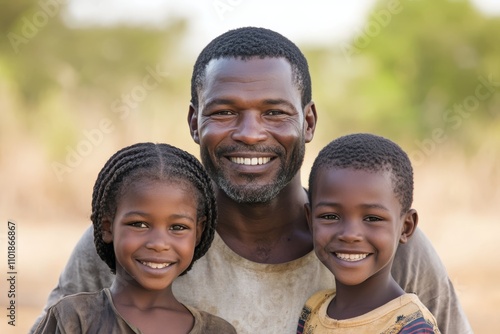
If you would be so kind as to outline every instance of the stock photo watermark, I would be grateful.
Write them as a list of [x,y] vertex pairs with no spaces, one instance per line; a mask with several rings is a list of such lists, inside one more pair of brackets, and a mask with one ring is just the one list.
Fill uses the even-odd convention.
[[[51,163],[51,167],[59,182],[62,182],[65,175],[70,173],[81,164],[84,158],[89,156],[93,152],[94,148],[102,144],[106,136],[113,132],[115,128],[113,121],[109,118],[104,117],[99,122],[97,127],[89,130],[87,129],[83,130],[83,137],[74,147],[66,146],[66,154],[64,162],[54,161]],[[120,98],[114,100],[111,104],[111,111],[119,116],[121,120],[125,120],[147,97],[149,93],[159,87],[163,81],[169,74],[163,70],[158,63],[155,68],[148,66],[145,69],[147,73],[142,79],[140,84],[136,85],[127,93],[123,93]]]
[[7,321],[8,325],[12,326],[16,326],[16,304],[17,282],[17,227],[14,221],[9,220],[6,227],[7,229],[7,236],[6,261],[7,265],[6,278],[6,289],[7,289],[6,293],[8,300],[6,309],[7,313]]
[[483,76],[478,77],[478,84],[475,89],[473,94],[470,94],[461,101],[453,104],[453,106],[444,111],[442,115],[442,119],[444,123],[444,127],[437,127],[432,130],[430,137],[424,139],[420,141],[414,141],[417,148],[409,153],[409,157],[415,165],[421,165],[427,157],[433,154],[439,145],[447,141],[447,131],[459,129],[463,124],[465,119],[470,118],[483,102],[491,98],[497,91],[500,86],[500,81],[496,81],[491,73],[487,78]]
[[237,7],[244,1],[242,0],[213,0],[212,2],[212,6],[217,14],[220,20],[224,20],[225,18],[226,13],[234,11],[236,7]]
[[395,15],[400,14],[403,10],[403,6],[400,0],[393,0],[388,2],[386,7],[375,12],[370,20],[366,23],[362,29],[356,31],[356,36],[352,43],[341,43],[339,46],[346,60],[350,63],[352,56],[359,54],[361,50],[369,46],[373,39],[380,35],[380,34],[390,23]]
[[29,43],[29,41],[36,37],[40,30],[44,28],[48,24],[49,20],[55,17],[59,12],[61,7],[67,0],[40,0],[38,3],[38,9],[31,14],[27,14],[21,18],[19,27],[16,32],[11,31],[6,35],[15,53],[18,54],[21,46]]

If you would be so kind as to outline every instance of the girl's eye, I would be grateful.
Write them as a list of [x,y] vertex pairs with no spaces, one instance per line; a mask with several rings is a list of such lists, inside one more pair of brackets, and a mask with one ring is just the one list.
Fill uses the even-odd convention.
[[173,225],[170,229],[175,231],[179,231],[186,230],[187,228],[186,226],[182,225]]
[[147,228],[147,227],[146,223],[142,222],[132,222],[134,223],[130,223],[129,225],[134,227],[141,228]]

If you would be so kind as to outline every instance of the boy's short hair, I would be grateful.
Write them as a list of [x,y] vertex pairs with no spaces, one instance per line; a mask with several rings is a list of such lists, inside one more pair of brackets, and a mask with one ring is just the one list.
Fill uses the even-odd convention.
[[311,194],[313,191],[317,173],[320,168],[352,169],[373,172],[387,171],[390,172],[394,192],[402,207],[401,215],[405,213],[410,209],[413,199],[413,169],[408,155],[395,143],[388,139],[376,135],[363,133],[357,133],[340,137],[332,141],[321,150],[314,162],[309,177],[309,199],[311,202]]
[[209,62],[214,59],[229,58],[247,60],[253,57],[262,58],[285,58],[290,64],[292,69],[293,81],[297,86],[301,93],[301,103],[303,107],[311,101],[311,80],[307,60],[298,47],[290,40],[278,33],[268,29],[253,27],[243,27],[228,31],[212,40],[202,51],[199,55],[195,63],[191,80],[191,102],[196,108],[198,105],[198,92],[203,86],[206,72],[206,68]]

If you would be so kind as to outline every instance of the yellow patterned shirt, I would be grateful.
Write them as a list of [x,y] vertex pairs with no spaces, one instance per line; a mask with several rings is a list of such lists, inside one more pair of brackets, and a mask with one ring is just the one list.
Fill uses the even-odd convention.
[[404,334],[417,333],[440,333],[435,318],[430,312],[421,302],[415,294],[405,294],[368,313],[350,319],[338,320],[330,318],[327,314],[327,307],[335,295],[335,290],[323,290],[312,295],[308,300],[303,308],[298,325],[297,334],[321,334],[334,333],[338,334],[365,333],[380,333],[387,334],[400,333]]

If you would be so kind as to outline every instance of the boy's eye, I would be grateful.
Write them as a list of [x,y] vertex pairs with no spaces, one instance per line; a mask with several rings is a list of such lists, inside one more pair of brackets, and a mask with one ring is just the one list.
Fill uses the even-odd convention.
[[382,218],[375,216],[368,216],[364,218],[365,221],[374,222],[383,220]]
[[323,214],[319,216],[319,218],[327,220],[338,220],[340,219],[338,215],[334,214]]

